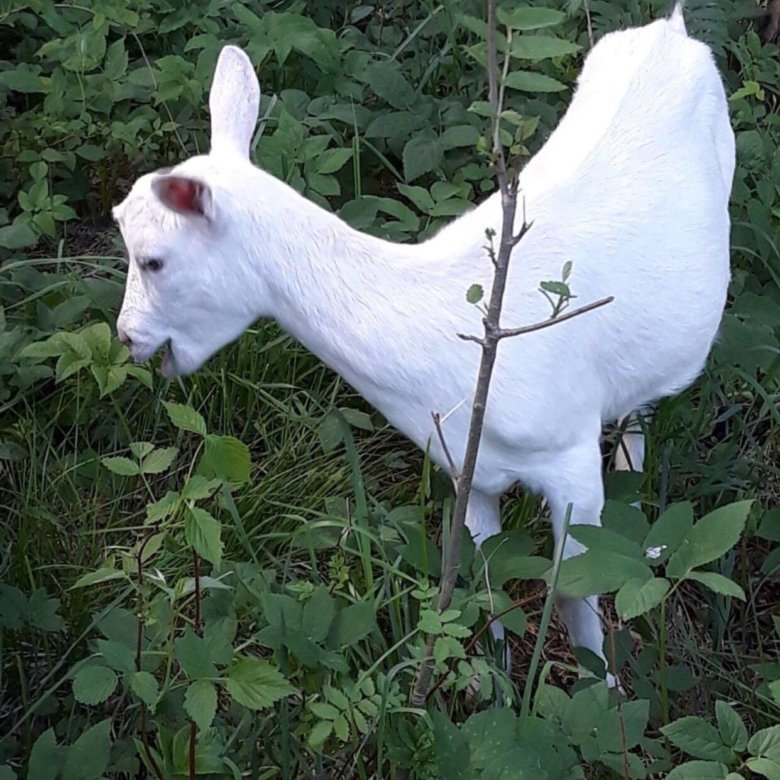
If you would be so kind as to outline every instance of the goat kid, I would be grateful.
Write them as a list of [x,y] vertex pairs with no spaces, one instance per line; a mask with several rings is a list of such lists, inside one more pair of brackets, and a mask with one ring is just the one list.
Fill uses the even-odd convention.
[[[571,106],[541,151],[527,164],[520,177],[520,195],[531,229],[513,252],[502,318],[508,328],[547,319],[550,308],[537,289],[541,280],[555,278],[566,261],[572,261],[572,286],[582,304],[613,295],[615,302],[576,319],[500,344],[466,523],[477,543],[500,531],[499,497],[517,481],[546,496],[558,545],[568,504],[573,504],[571,523],[599,525],[604,498],[599,441],[603,424],[688,386],[701,370],[719,326],[729,281],[729,199],[734,167],[734,143],[723,86],[708,47],[687,36],[679,8],[670,18],[605,36],[587,56]],[[481,314],[464,296],[474,282],[490,288],[492,267],[484,248],[486,229],[500,230],[500,196],[494,195],[420,245],[399,245],[359,232],[249,162],[250,144],[258,117],[260,90],[251,62],[240,49],[226,45],[220,54],[210,94],[211,151],[167,170],[142,176],[114,212],[129,252],[129,271],[117,332],[137,361],[145,361],[165,345],[164,374],[190,374],[260,317],[272,317],[355,388],[396,427],[447,469],[447,459],[432,422],[432,412],[442,413],[444,434],[455,462],[462,462],[480,356],[480,346],[457,338],[459,333],[480,333]],[[597,598],[576,599],[559,596],[556,601],[573,643],[604,657]],[[641,470],[643,448],[634,435],[632,467]],[[580,554],[582,545],[567,537],[564,557]]]

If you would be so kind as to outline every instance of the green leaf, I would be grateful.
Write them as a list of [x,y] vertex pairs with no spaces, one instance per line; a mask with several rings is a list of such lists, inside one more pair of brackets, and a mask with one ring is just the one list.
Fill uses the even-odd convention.
[[501,24],[517,30],[527,31],[545,28],[559,24],[566,19],[566,15],[559,11],[543,7],[522,6],[507,10],[499,7],[497,16]]
[[561,91],[567,89],[566,85],[553,78],[537,72],[520,70],[514,70],[506,76],[505,86],[515,89],[532,93],[541,93]]
[[217,677],[217,670],[210,656],[205,640],[195,634],[189,627],[184,634],[175,641],[175,658],[187,676],[193,679]]
[[180,493],[173,491],[168,491],[163,498],[156,502],[148,504],[146,508],[147,522],[151,523],[159,521],[169,516],[176,510],[179,505],[181,498]]
[[440,141],[443,149],[447,150],[452,148],[473,147],[478,143],[480,135],[478,129],[472,125],[455,125],[445,129],[441,136]]
[[685,540],[675,554],[671,557],[667,566],[667,575],[676,578],[682,578],[692,569],[719,558],[736,544],[744,527],[753,502],[749,501],[740,501],[720,508],[702,518],[691,530]]
[[750,758],[746,763],[748,768],[753,772],[761,775],[769,780],[780,780],[780,763],[770,759],[764,758]]
[[374,605],[368,602],[358,602],[339,611],[332,625],[328,635],[327,646],[333,649],[339,649],[345,646],[351,646],[371,633],[376,628],[376,615]]
[[15,250],[33,246],[38,243],[39,237],[37,233],[31,228],[28,222],[21,220],[10,225],[0,227],[0,247],[9,250]]
[[350,148],[326,149],[317,159],[316,167],[318,174],[330,174],[339,171],[351,158],[354,151]]
[[219,478],[236,485],[240,485],[249,481],[251,466],[251,459],[248,447],[235,437],[210,434],[206,436],[204,452],[198,470],[210,478]]
[[114,691],[118,682],[117,677],[113,670],[105,666],[88,666],[80,668],[74,677],[73,686],[74,697],[81,703],[88,705],[96,705],[107,700]]
[[439,165],[443,158],[443,151],[438,137],[431,129],[425,129],[415,134],[405,145],[403,151],[403,159],[404,173],[406,181],[412,181],[433,170]]
[[143,671],[138,671],[131,674],[129,678],[131,690],[149,707],[153,710],[156,706],[159,696],[159,690],[157,680],[149,672]]
[[227,682],[227,690],[235,702],[252,710],[260,710],[268,708],[278,701],[294,693],[294,689],[277,668],[267,661],[259,658],[242,657],[230,670]]
[[741,718],[733,708],[723,700],[716,701],[716,713],[718,725],[718,730],[723,743],[734,750],[739,753],[743,752],[746,748],[748,740],[748,732]]
[[552,36],[536,35],[520,35],[513,38],[511,50],[512,56],[534,62],[550,58],[562,57],[580,51],[582,47],[570,41]]
[[708,761],[729,763],[734,757],[730,748],[724,745],[716,729],[700,717],[688,716],[677,720],[661,729],[664,734],[672,743],[694,757]]
[[65,758],[65,749],[57,745],[54,729],[50,728],[41,734],[35,742],[31,751],[27,776],[28,780],[55,780],[59,775],[59,771]]
[[211,514],[199,507],[188,507],[185,517],[185,537],[188,544],[192,546],[200,556],[216,566],[220,565],[223,549],[223,544],[221,538],[221,527],[219,523]]
[[145,457],[141,465],[141,471],[145,474],[157,474],[167,471],[178,454],[178,447],[170,447],[168,448],[156,449]]
[[205,499],[211,496],[222,484],[222,479],[208,479],[203,476],[198,474],[193,474],[187,481],[182,491],[182,499],[189,501],[196,501]]
[[622,619],[626,620],[634,618],[649,611],[661,603],[669,590],[671,584],[664,578],[654,578],[649,580],[633,579],[625,583],[616,596],[615,606]]
[[68,749],[62,774],[63,780],[96,780],[104,774],[108,766],[111,744],[109,734],[112,720],[107,719],[84,731]]
[[135,656],[130,647],[119,641],[101,639],[97,641],[97,646],[106,664],[115,670],[126,674],[131,673],[135,670],[136,661]]
[[206,426],[204,418],[196,411],[189,406],[171,402],[163,402],[173,425],[181,430],[192,432],[205,436],[206,434]]
[[728,772],[727,768],[724,764],[707,761],[692,761],[681,765],[672,770],[666,777],[666,780],[724,780]]
[[204,731],[211,726],[216,714],[217,702],[217,689],[211,681],[200,680],[192,683],[187,690],[184,702],[184,708],[188,715],[197,725],[200,731]]
[[72,585],[70,589],[86,587],[118,579],[126,579],[127,576],[125,572],[111,567],[104,567],[83,575]]
[[110,471],[121,476],[131,476],[141,474],[140,466],[135,462],[125,457],[103,457],[100,462]]
[[308,743],[313,750],[318,751],[321,749],[333,731],[333,722],[328,720],[322,720],[317,723],[309,734]]
[[646,700],[624,702],[620,708],[614,707],[606,712],[599,721],[596,729],[598,745],[602,751],[622,752],[625,744],[625,748],[630,749],[638,745],[644,736],[649,716],[649,708],[650,702]]
[[741,587],[730,579],[718,573],[702,571],[691,571],[685,579],[694,580],[704,585],[711,590],[721,595],[734,597],[743,601],[747,600],[745,594]]
[[643,563],[634,558],[598,550],[593,550],[563,561],[558,578],[558,589],[568,595],[582,597],[611,592],[622,587],[630,580],[646,581],[653,578],[652,571]]
[[337,603],[324,586],[316,587],[314,592],[304,605],[302,615],[302,629],[307,638],[318,643],[324,641],[328,634],[336,617]]
[[476,284],[472,284],[468,289],[466,294],[466,298],[467,302],[471,304],[475,304],[479,302],[483,298],[484,294],[484,289],[482,285]]
[[763,729],[757,732],[750,738],[747,748],[749,753],[754,756],[765,756],[769,755],[773,758],[780,758],[780,725]]
[[654,565],[665,562],[679,547],[687,536],[693,525],[693,506],[689,501],[672,505],[666,509],[651,527],[643,542],[643,546],[646,556],[651,550],[651,560]]
[[415,101],[415,91],[403,75],[400,67],[396,62],[384,61],[369,64],[362,78],[378,96],[385,100],[396,109],[406,109]]

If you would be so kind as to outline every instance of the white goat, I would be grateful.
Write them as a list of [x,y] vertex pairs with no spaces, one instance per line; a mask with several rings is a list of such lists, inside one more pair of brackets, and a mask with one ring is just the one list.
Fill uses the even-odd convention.
[[[582,305],[612,294],[614,303],[554,327],[502,342],[494,374],[467,522],[477,542],[500,531],[499,497],[517,481],[546,496],[558,542],[568,503],[573,503],[572,523],[598,524],[604,499],[599,440],[603,423],[688,386],[701,370],[719,325],[729,281],[729,198],[734,166],[734,144],[723,87],[708,47],[687,37],[679,9],[669,19],[604,36],[587,57],[571,107],[542,150],[527,164],[520,177],[521,198],[532,228],[513,252],[501,323],[510,328],[546,319],[551,312],[537,288],[571,260],[573,289]],[[167,344],[162,370],[168,375],[191,373],[260,317],[272,317],[351,384],[394,425],[447,469],[447,460],[432,424],[432,411],[445,414],[444,433],[454,460],[462,461],[481,348],[457,335],[481,333],[481,314],[464,296],[474,282],[490,288],[492,267],[485,251],[485,229],[501,227],[501,201],[496,194],[418,246],[400,245],[362,234],[249,162],[249,150],[258,115],[260,89],[252,65],[242,50],[227,45],[220,54],[210,95],[212,147],[209,155],[191,158],[169,171],[143,175],[115,211],[131,259],[118,333],[137,361],[145,361]],[[557,600],[574,645],[604,656],[597,598]],[[632,447],[633,468],[642,469],[642,441]],[[583,547],[568,537],[564,556],[578,554]]]

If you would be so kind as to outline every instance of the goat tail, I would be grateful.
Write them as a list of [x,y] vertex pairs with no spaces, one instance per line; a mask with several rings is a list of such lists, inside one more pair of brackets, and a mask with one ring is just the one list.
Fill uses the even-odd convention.
[[669,18],[669,23],[674,31],[683,35],[687,35],[683,12],[685,0],[677,0]]

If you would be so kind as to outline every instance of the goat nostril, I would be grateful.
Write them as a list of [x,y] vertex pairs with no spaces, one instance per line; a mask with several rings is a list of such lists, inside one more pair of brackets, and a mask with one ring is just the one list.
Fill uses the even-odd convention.
[[118,337],[120,342],[129,349],[132,347],[133,343],[132,339],[127,332],[120,328],[118,331]]

